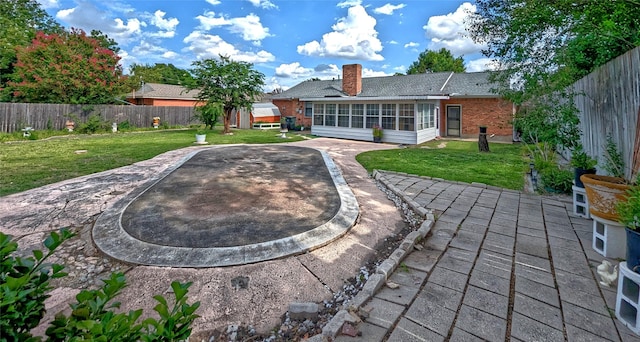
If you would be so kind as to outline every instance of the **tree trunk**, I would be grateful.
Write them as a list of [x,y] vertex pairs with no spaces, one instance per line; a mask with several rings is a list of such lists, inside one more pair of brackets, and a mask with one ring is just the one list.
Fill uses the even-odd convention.
[[223,123],[224,127],[223,134],[227,134],[231,133],[230,128],[230,120],[232,112],[231,109],[230,111],[226,111],[223,118]]
[[487,138],[486,129],[485,129],[483,134],[482,129],[481,132],[479,135],[478,143],[479,151],[482,152],[490,152]]

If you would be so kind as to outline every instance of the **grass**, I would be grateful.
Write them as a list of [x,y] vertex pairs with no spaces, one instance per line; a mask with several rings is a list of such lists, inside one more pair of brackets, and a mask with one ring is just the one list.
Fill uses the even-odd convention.
[[[0,143],[0,197],[64,180],[132,164],[136,162],[152,158],[167,151],[192,146],[195,140],[195,129],[186,129],[182,130],[162,130],[126,133],[87,135],[74,134],[42,140],[23,140]],[[207,133],[207,141],[211,144],[258,143],[275,143],[284,141],[275,130],[234,130],[234,135],[221,135],[221,127]],[[302,138],[290,133],[288,142],[302,140]],[[75,153],[80,150],[86,150],[86,153]]]
[[[440,178],[453,181],[460,181],[470,183],[475,182],[517,190],[522,190],[524,186],[524,179],[523,175],[527,167],[522,152],[521,146],[516,144],[504,144],[494,143],[490,144],[490,153],[479,153],[477,142],[459,141],[432,141],[419,146],[398,150],[371,151],[360,154],[355,158],[370,172],[375,169],[402,172],[410,174]],[[437,148],[442,143],[447,143],[445,148]]]

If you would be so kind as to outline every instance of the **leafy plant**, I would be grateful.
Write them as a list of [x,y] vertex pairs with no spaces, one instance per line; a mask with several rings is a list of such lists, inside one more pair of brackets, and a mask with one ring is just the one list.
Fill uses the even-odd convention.
[[550,168],[543,169],[540,173],[540,177],[542,184],[546,190],[551,190],[557,192],[568,194],[572,193],[573,178],[573,174],[570,170],[561,169],[557,167],[548,167]]
[[83,123],[84,124],[79,125],[78,130],[80,133],[91,134],[95,133],[99,131],[106,131],[108,126],[111,126],[106,122],[101,120],[101,116],[97,114],[93,114],[88,117],[87,122]]
[[636,230],[640,229],[640,185],[636,185],[631,187],[627,191],[625,195],[625,200],[618,202],[616,206],[616,210],[619,216],[619,222],[625,226],[631,229]]
[[223,109],[220,103],[210,103],[208,102],[203,105],[196,106],[195,111],[194,118],[205,124],[205,128],[207,126],[213,129],[221,116],[223,115]]
[[49,280],[65,276],[62,265],[57,264],[49,265],[45,262],[62,243],[74,235],[67,230],[63,229],[58,233],[53,231],[43,244],[47,249],[47,255],[38,249],[32,252],[33,256],[27,257],[12,256],[18,247],[17,243],[12,241],[11,237],[0,232],[0,297],[0,330],[2,334],[0,339],[5,340],[26,341],[33,340],[30,330],[36,327],[45,314],[44,300],[50,296],[46,293],[51,289]]
[[378,138],[382,138],[383,134],[383,129],[377,124],[375,124],[372,129],[372,131],[373,137]]
[[603,167],[608,174],[614,177],[621,178],[625,179],[625,171],[624,173],[625,163],[622,154],[619,150],[617,144],[614,142],[612,137],[609,134],[606,139],[605,148],[605,163]]
[[132,127],[132,126],[128,120],[126,120],[117,124],[118,128],[119,131],[131,129]]
[[[123,314],[111,311],[120,307],[120,303],[113,301],[126,285],[123,273],[113,273],[98,290],[83,290],[76,297],[77,302],[70,305],[72,310],[68,316],[63,313],[58,314],[45,331],[48,338],[54,341],[173,341],[186,340],[191,333],[191,323],[198,317],[195,313],[201,303],[187,304],[187,293],[191,283],[172,282],[171,286],[175,295],[175,302],[171,307],[163,296],[157,295],[153,297],[158,303],[154,308],[161,319],[149,318],[138,323],[143,309],[133,310]],[[50,279],[63,277],[67,274],[62,272],[63,266],[57,264],[49,265],[44,262],[64,241],[75,235],[63,228],[59,233],[54,232],[43,242],[48,251],[46,255],[40,250],[33,250],[33,257],[12,257],[17,248],[17,243],[12,241],[11,237],[0,232],[0,311],[0,330],[2,334],[0,341],[40,341],[29,332],[41,322],[45,312],[44,300],[50,296],[46,293],[52,288],[49,284]]]
[[571,165],[576,168],[581,168],[585,170],[590,170],[595,168],[597,164],[597,160],[593,158],[586,154],[586,153],[583,149],[582,145],[578,145],[572,152]]

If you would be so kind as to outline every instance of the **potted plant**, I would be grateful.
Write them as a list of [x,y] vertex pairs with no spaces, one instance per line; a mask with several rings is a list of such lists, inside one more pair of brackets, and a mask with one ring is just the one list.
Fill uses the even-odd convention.
[[629,188],[625,194],[624,199],[619,202],[616,207],[619,217],[619,222],[626,227],[626,242],[627,248],[626,257],[627,267],[631,270],[640,273],[640,183]]
[[383,134],[383,130],[382,129],[378,124],[374,124],[373,127],[372,131],[373,139],[374,142],[379,143],[382,141]]
[[605,148],[605,157],[606,161],[603,167],[610,176],[590,174],[581,175],[580,179],[584,184],[591,214],[600,218],[612,221],[619,221],[616,206],[618,202],[624,199],[625,193],[630,187],[630,181],[624,178],[624,160],[611,136],[608,136]]
[[196,143],[199,144],[205,144],[206,142],[206,130],[204,129],[198,129],[196,132]]
[[573,149],[570,165],[574,167],[574,182],[577,187],[584,188],[584,185],[580,179],[583,174],[596,174],[596,170],[597,160],[589,156],[583,149],[582,145],[579,145]]

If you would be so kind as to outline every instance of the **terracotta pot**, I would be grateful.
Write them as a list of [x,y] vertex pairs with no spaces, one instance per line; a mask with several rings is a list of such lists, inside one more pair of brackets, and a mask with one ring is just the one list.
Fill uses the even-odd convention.
[[588,174],[584,174],[580,178],[584,185],[591,214],[604,219],[618,222],[619,218],[616,209],[615,209],[617,202],[625,199],[625,193],[630,186],[621,178],[600,175]]

